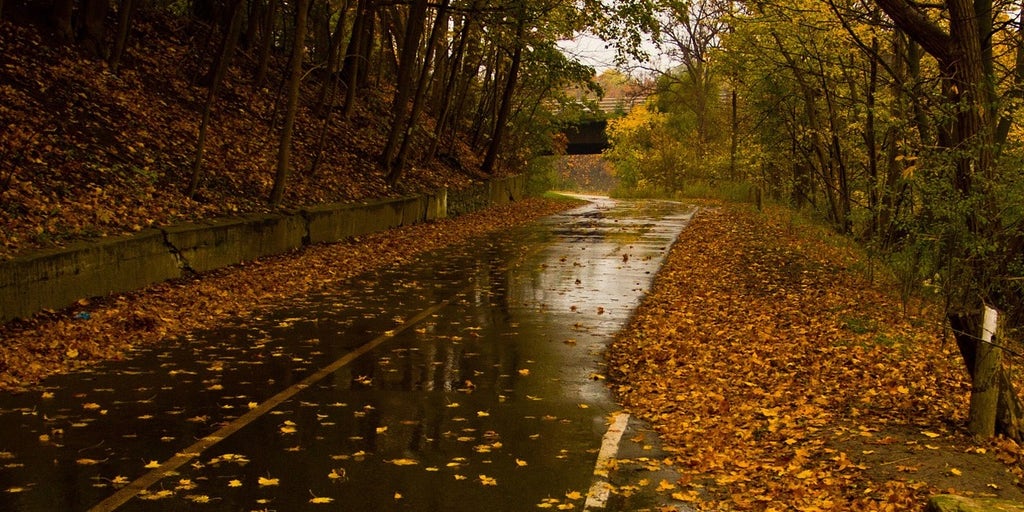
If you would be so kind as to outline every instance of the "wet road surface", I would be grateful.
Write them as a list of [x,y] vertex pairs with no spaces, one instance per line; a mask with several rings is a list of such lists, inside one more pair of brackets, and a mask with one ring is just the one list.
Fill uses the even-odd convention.
[[0,396],[0,511],[88,510],[402,510],[421,511],[586,510],[641,510],[670,503],[671,468],[662,467],[655,437],[619,410],[605,385],[602,352],[643,296],[670,246],[693,213],[687,206],[665,202],[619,202],[596,197],[591,204],[530,226],[364,275],[340,289],[269,305],[264,314],[138,351],[128,360],[48,379],[38,391]]

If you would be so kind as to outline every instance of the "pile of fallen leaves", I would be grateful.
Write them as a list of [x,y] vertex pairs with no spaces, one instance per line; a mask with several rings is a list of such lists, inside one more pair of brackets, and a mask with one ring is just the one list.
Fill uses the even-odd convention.
[[338,243],[313,246],[296,252],[218,270],[193,278],[165,282],[134,292],[91,301],[83,300],[77,306],[60,312],[39,314],[27,321],[16,321],[0,327],[0,389],[17,390],[30,386],[49,375],[107,359],[120,359],[133,347],[156,343],[198,328],[213,326],[229,317],[243,317],[293,297],[303,295],[372,270],[402,263],[421,253],[453,245],[487,233],[503,231],[578,204],[574,202],[531,198],[450,219],[394,229]]
[[927,494],[943,491],[1020,498],[1021,450],[1014,442],[1002,439],[981,445],[964,436],[964,425],[969,387],[954,343],[946,340],[936,312],[917,304],[905,310],[885,276],[869,272],[857,250],[809,224],[799,222],[780,209],[761,213],[730,204],[704,208],[681,235],[635,318],[609,351],[610,371],[619,398],[660,432],[682,477],[673,496],[707,510],[899,510],[923,508]]
[[[76,46],[62,44],[45,25],[6,19],[0,21],[0,182],[0,258],[97,236],[129,234],[150,226],[269,210],[266,203],[274,178],[283,106],[278,93],[285,56],[277,56],[270,78],[263,84],[255,84],[252,58],[239,54],[214,105],[202,166],[201,188],[195,198],[186,197],[207,89],[196,84],[207,69],[215,45],[207,27],[141,8],[135,18],[120,72],[111,74],[105,62],[82,54]],[[479,158],[461,141],[442,146],[442,158],[412,166],[397,186],[389,186],[377,161],[390,123],[389,90],[363,90],[356,110],[348,120],[334,114],[319,146],[324,119],[312,111],[322,81],[312,71],[303,84],[293,147],[292,172],[282,206],[289,207],[403,195],[446,187],[459,189],[483,178],[478,172]],[[322,158],[315,172],[311,165],[318,152]],[[427,139],[422,136],[413,153],[419,153]]]

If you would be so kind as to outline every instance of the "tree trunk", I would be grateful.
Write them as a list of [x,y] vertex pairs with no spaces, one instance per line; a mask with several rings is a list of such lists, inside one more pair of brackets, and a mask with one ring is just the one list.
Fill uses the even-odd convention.
[[80,34],[82,41],[83,48],[89,53],[95,57],[100,58],[104,58],[106,53],[105,36],[106,34],[104,24],[109,7],[108,0],[84,0],[81,11],[81,27]]
[[254,82],[254,86],[257,90],[262,86],[266,79],[269,71],[269,66],[271,51],[273,44],[274,23],[276,18],[276,10],[277,0],[267,0],[267,4],[263,12],[263,18],[261,22],[262,29],[257,70]]
[[126,45],[129,32],[131,17],[133,13],[135,5],[133,0],[121,0],[118,15],[118,29],[113,50],[108,61],[111,73],[117,74],[119,69],[121,59]]
[[398,154],[388,176],[388,182],[394,184],[399,181],[405,168],[415,129],[427,95],[428,84],[433,58],[437,48],[442,28],[447,26],[447,11],[450,0],[442,0],[435,19],[427,45],[424,61],[416,87],[411,111]]
[[983,314],[983,325],[980,335],[980,340],[974,340],[975,347],[974,368],[972,374],[972,389],[970,397],[968,428],[974,435],[981,437],[991,437],[995,435],[997,419],[997,407],[999,396],[999,383],[998,376],[1002,368],[1001,363],[1002,349],[992,344],[994,338],[1001,341],[1001,336],[996,336],[1002,332],[997,329],[998,313],[987,305]]
[[731,92],[730,130],[729,172],[730,179],[734,181],[739,181],[740,177],[737,167],[737,163],[739,140],[738,94],[735,87]]
[[326,69],[327,75],[323,83],[315,105],[314,109],[319,112],[324,108],[327,97],[333,95],[333,88],[336,86],[339,63],[339,55],[343,38],[343,34],[347,19],[348,6],[346,1],[342,3],[334,32],[331,37],[330,46],[326,60]]
[[1024,411],[1007,370],[1001,366],[1001,346],[1005,343],[1002,337],[1004,330],[996,310],[986,307],[982,311],[972,314],[950,314],[949,319],[957,345],[972,384],[968,429],[974,434],[982,437],[1000,434],[1016,440],[1024,439]]
[[427,7],[427,0],[415,0],[410,6],[400,58],[396,84],[397,89],[393,99],[392,106],[393,119],[381,157],[381,162],[390,179],[395,158],[398,150],[401,134],[405,131],[409,113],[409,102],[412,96],[416,85],[413,79],[413,74],[417,66],[417,54],[420,44],[420,38],[425,24]]
[[351,34],[347,46],[342,69],[340,73],[342,83],[347,87],[342,112],[342,118],[347,120],[355,106],[357,87],[356,81],[359,74],[359,68],[366,64],[361,61],[363,25],[370,21],[366,19],[371,15],[368,5],[371,0],[358,0]]
[[72,24],[72,16],[75,0],[53,0],[51,11],[51,20],[53,24],[59,40],[66,43],[74,40],[74,30]]
[[523,39],[525,32],[526,19],[523,6],[519,6],[515,38],[515,46],[498,112],[495,118],[495,124],[492,137],[485,157],[480,169],[487,174],[493,173],[506,127],[517,82],[525,43]]
[[281,204],[290,172],[291,145],[298,104],[300,80],[301,82],[307,20],[310,0],[296,0],[296,14],[294,39],[288,86],[288,96],[286,113],[281,135],[274,183],[269,199],[269,204],[275,208]]
[[210,118],[217,93],[232,59],[235,47],[241,32],[242,18],[243,11],[242,6],[245,0],[234,0],[231,22],[223,40],[214,71],[204,107],[190,179],[186,194],[188,198],[193,198],[198,190],[202,176],[202,161]]

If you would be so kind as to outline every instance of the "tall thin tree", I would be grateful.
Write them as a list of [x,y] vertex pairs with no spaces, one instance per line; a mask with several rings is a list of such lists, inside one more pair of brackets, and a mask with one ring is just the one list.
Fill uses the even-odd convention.
[[288,178],[291,171],[291,148],[295,121],[298,108],[300,84],[301,83],[308,13],[311,0],[296,0],[295,7],[296,11],[295,20],[294,38],[288,83],[287,104],[284,122],[281,133],[274,183],[269,198],[269,204],[275,208],[280,205],[284,195]]
[[221,49],[219,53],[210,85],[207,92],[207,96],[202,115],[196,150],[193,161],[189,184],[186,190],[186,197],[193,198],[197,192],[202,178],[202,162],[212,110],[218,92],[230,63],[241,32],[244,11],[243,6],[245,0],[234,0],[231,5],[232,13],[230,25],[222,40]]

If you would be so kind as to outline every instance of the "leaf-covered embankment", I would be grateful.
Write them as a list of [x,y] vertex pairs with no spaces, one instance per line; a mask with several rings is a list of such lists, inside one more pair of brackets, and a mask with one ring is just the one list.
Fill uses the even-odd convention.
[[678,241],[635,318],[609,351],[610,372],[619,398],[660,432],[682,477],[674,496],[710,509],[801,510],[840,509],[896,510],[922,508],[926,495],[937,490],[1019,497],[1020,449],[1003,439],[982,447],[966,437],[962,425],[969,389],[954,342],[944,342],[942,325],[933,310],[914,305],[906,315],[890,281],[878,271],[872,280],[858,252],[813,226],[800,224],[779,209],[760,213],[731,204],[703,208]]

